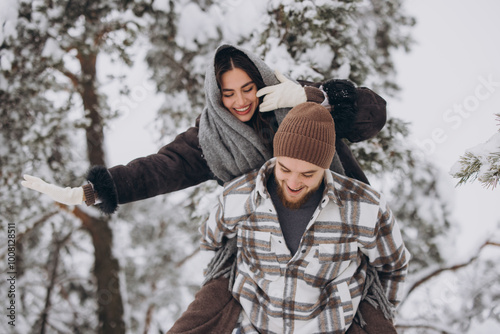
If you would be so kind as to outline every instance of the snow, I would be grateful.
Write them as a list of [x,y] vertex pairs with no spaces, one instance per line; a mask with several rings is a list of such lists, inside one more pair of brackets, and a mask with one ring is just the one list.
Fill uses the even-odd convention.
[[15,0],[3,0],[0,11],[0,45],[2,45],[5,40],[9,38],[15,39],[17,37],[17,33],[15,29],[16,24],[18,16],[18,2]]
[[[310,49],[306,51],[301,60],[305,63],[310,63],[314,66],[320,68],[328,68],[332,62],[335,55],[331,51],[330,47],[323,44],[319,44]],[[346,73],[344,69],[341,78],[344,79],[349,75],[348,68]]]
[[485,334],[500,333],[500,324],[493,319],[487,319],[483,321],[473,321],[473,324],[470,326],[474,329],[469,332],[469,333],[474,334]]
[[6,70],[7,71],[11,70],[12,64],[12,63],[14,60],[14,55],[12,51],[8,50],[0,50],[0,66],[2,70]]
[[215,26],[212,22],[212,18],[207,13],[202,11],[199,6],[193,3],[188,3],[183,9],[180,14],[179,23],[179,29],[176,38],[176,43],[180,46],[196,51],[197,49],[197,43],[203,44],[207,42],[208,40],[217,38],[218,35]]
[[240,36],[248,37],[254,31],[255,27],[259,26],[259,22],[266,19],[267,15],[262,15],[263,11],[266,7],[267,2],[263,0],[246,1],[240,0],[227,0],[221,4],[218,13],[213,12],[213,15],[218,15],[217,18],[221,25],[224,32],[224,36],[231,41],[238,41]]
[[271,47],[270,48],[265,57],[264,60],[272,69],[278,70],[282,73],[288,73],[290,64],[293,64],[293,60],[287,51],[285,46],[282,43],[280,46],[280,40],[275,38],[271,38],[267,40],[267,44]]
[[18,1],[16,0],[3,0],[0,12],[0,26],[4,26],[2,25],[8,20],[15,20],[18,16]]
[[[403,87],[402,103],[390,101],[391,112],[412,122],[415,133],[409,140],[433,146],[433,152],[425,151],[424,155],[435,161],[445,170],[463,153],[465,147],[473,147],[467,151],[483,157],[500,149],[500,136],[498,132],[485,141],[497,129],[491,120],[492,110],[498,112],[499,90],[494,86],[481,86],[481,78],[491,78],[494,83],[500,80],[498,63],[482,57],[489,54],[494,59],[500,59],[497,46],[488,39],[480,40],[481,32],[498,31],[488,16],[498,12],[482,1],[467,6],[449,1],[439,5],[424,0],[419,5],[409,0],[409,7],[421,20],[421,28],[417,28],[418,45],[410,56],[399,56],[399,81]],[[155,86],[149,81],[147,67],[140,61],[136,61],[132,70],[113,63],[106,59],[98,58],[99,81],[105,82],[105,73],[130,73],[125,83],[130,86],[130,95],[124,96],[117,95],[117,87],[104,86],[103,91],[110,96],[109,102],[112,108],[120,113],[121,117],[111,122],[106,131],[106,146],[110,165],[126,163],[135,158],[155,152],[160,146],[152,126],[157,111],[164,101],[155,94]],[[447,197],[457,199],[453,217],[461,224],[462,231],[456,240],[453,235],[441,236],[441,247],[449,263],[456,263],[476,251],[484,241],[491,237],[500,219],[498,209],[499,193],[486,190],[476,183],[454,189],[448,186],[454,180],[444,174],[437,186],[446,190]],[[232,41],[249,34],[258,22],[266,18],[261,12],[269,3],[265,1],[226,0],[218,9],[214,8],[208,13],[191,4],[184,7],[181,12],[178,43],[196,51],[196,41],[202,42],[217,36],[213,21],[217,20]],[[302,75],[314,76],[306,66],[289,66],[294,63],[279,41],[270,39],[267,44],[272,47],[265,60],[272,67],[295,78]],[[8,38],[16,38],[17,0],[3,0],[0,6],[0,44]],[[114,250],[118,258],[125,256],[133,257],[138,267],[145,263],[144,256],[148,253],[143,249],[126,249],[125,245],[131,244],[130,229],[123,227],[114,230],[116,240],[122,240]],[[437,286],[445,289],[434,296],[436,304],[452,304],[459,283],[452,277],[446,277]],[[199,264],[182,273],[187,283],[198,284],[201,279],[201,269],[207,261],[201,252],[189,262]],[[486,19],[463,27],[463,19],[459,22],[449,21],[443,29],[442,22],[450,16],[463,18],[479,9]],[[474,324],[472,333],[487,333],[500,332],[499,324],[492,321]],[[323,53],[319,46],[305,54],[305,60],[315,62],[321,67],[332,59],[318,56]],[[61,57],[57,41],[51,39],[43,51],[43,55]],[[1,52],[0,65],[2,69],[10,69],[14,56],[8,52]],[[420,212],[440,211],[422,195]],[[154,10],[170,11],[169,0],[153,1]],[[204,197],[198,212],[203,213],[215,202],[213,198]],[[91,266],[90,259],[79,255],[78,261],[82,260],[85,265],[78,268],[80,275]],[[349,76],[350,65],[347,61],[337,72],[340,78]],[[489,92],[488,98],[477,99],[477,92]],[[424,302],[417,311],[422,312],[431,309]],[[291,8],[297,4],[293,1],[280,1]],[[144,59],[144,49],[137,53],[137,60]],[[463,106],[462,113],[454,112],[456,104]],[[453,116],[454,122],[445,122],[444,115]],[[455,7],[461,14],[449,13],[449,7]],[[442,129],[440,136],[432,136],[436,129]],[[187,96],[179,96],[179,108]],[[0,89],[4,88],[5,79],[0,77]],[[167,319],[175,313],[162,311]],[[72,34],[77,37],[81,32],[73,28]],[[451,47],[442,49],[444,39]],[[192,297],[189,292],[183,291],[186,298]],[[30,135],[43,130],[34,128]],[[182,197],[168,200],[182,202]],[[42,29],[48,28],[41,18]],[[206,64],[200,63],[196,65],[200,68]],[[436,10],[428,11],[430,5]],[[486,143],[471,146],[482,141]]]
[[169,0],[157,0],[152,2],[152,6],[154,10],[159,11],[169,12],[170,10]]
[[[494,189],[495,183],[487,182],[492,176],[497,174],[500,169],[500,132],[496,132],[493,136],[488,139],[485,143],[479,144],[465,151],[464,156],[467,162],[477,160],[481,164],[480,168],[473,177],[484,184],[491,184]],[[450,168],[450,175],[460,175],[464,170],[466,166],[459,160]]]
[[450,169],[449,175],[455,175],[461,172],[462,168],[462,163],[461,165],[460,161],[458,161],[454,163]]
[[[68,29],[68,35],[75,38],[76,39],[80,37],[80,36],[83,32],[83,27],[85,18],[82,16],[80,16],[75,23],[75,26]],[[88,44],[91,45],[92,45],[91,41],[86,41],[91,43]]]
[[350,65],[349,61],[346,61],[345,63],[340,66],[337,72],[337,75],[339,79],[348,79],[348,78],[350,74]]
[[[49,22],[47,17],[43,14],[37,11],[33,11],[31,15],[31,23],[32,21],[35,26],[36,24],[36,29],[43,33],[45,33],[49,27]],[[32,3],[32,6],[35,7],[35,3]]]
[[48,58],[52,58],[56,61],[60,60],[64,57],[65,53],[59,46],[58,42],[54,39],[53,38],[49,38],[46,42],[46,43],[42,52],[42,56]]
[[466,151],[473,154],[478,157],[482,165],[478,173],[478,180],[481,182],[486,182],[490,174],[500,170],[500,132],[495,133],[486,143],[478,145],[475,147]]
[[[480,144],[474,147],[467,150],[467,152],[469,152],[476,156],[481,157],[485,157],[491,154],[496,153],[500,153],[500,132],[496,132],[485,144]],[[486,163],[487,163],[485,159],[481,162]]]

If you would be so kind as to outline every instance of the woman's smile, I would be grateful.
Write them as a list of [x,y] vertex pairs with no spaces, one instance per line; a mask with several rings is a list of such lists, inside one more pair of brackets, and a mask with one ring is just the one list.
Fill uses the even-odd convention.
[[259,100],[256,95],[257,91],[256,85],[248,75],[246,72],[238,68],[235,68],[222,75],[221,86],[222,100],[223,106],[242,122],[248,122],[253,116],[259,104]]

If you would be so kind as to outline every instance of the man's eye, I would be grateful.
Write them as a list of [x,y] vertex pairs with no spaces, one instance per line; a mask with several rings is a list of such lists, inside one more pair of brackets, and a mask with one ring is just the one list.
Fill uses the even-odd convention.
[[310,178],[314,175],[310,174],[304,174],[302,175],[306,178]]

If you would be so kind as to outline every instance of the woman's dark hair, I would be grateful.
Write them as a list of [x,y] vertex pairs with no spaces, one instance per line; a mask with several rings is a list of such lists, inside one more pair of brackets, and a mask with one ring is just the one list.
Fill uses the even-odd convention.
[[[222,76],[227,72],[236,68],[240,69],[247,73],[247,74],[254,83],[258,90],[265,87],[266,85],[257,67],[249,58],[245,53],[233,47],[227,47],[217,52],[214,60],[215,76],[219,89],[221,89],[222,81]],[[271,144],[273,135],[269,135],[269,131],[273,132],[270,125],[262,118],[261,114],[257,109],[251,119],[246,123],[254,129],[262,138],[266,144]]]
[[218,52],[215,57],[215,64],[214,62],[216,80],[220,90],[221,86],[223,74],[235,68],[238,68],[246,72],[248,75],[256,85],[258,90],[266,86],[265,85],[264,81],[258,69],[254,63],[250,60],[246,54],[239,50],[233,47],[226,47]]

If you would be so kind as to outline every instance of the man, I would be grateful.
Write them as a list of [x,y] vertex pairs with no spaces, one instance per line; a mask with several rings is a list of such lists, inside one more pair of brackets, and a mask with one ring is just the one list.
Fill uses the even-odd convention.
[[367,275],[368,263],[377,270],[386,297],[395,308],[400,301],[401,286],[406,276],[410,256],[405,247],[398,227],[384,197],[366,184],[335,173],[328,170],[335,152],[335,133],[333,120],[325,107],[312,103],[303,103],[292,109],[282,122],[274,138],[274,158],[265,163],[261,169],[238,178],[226,184],[218,205],[202,227],[202,248],[213,251],[223,247],[226,239],[237,238],[237,259],[235,279],[232,291],[233,295],[243,308],[240,327],[241,333],[345,333],[352,323],[361,299]]

